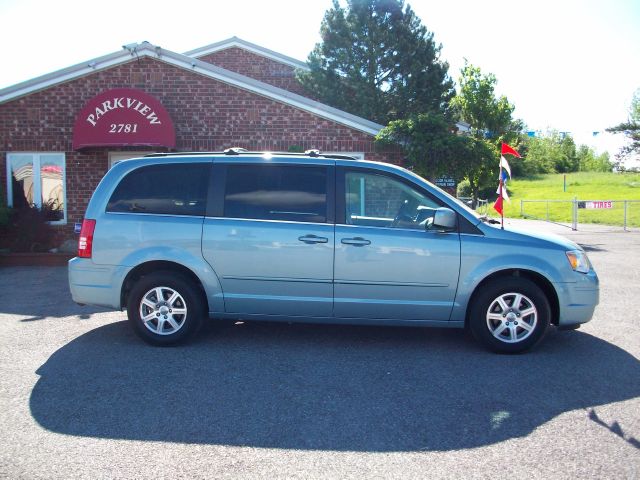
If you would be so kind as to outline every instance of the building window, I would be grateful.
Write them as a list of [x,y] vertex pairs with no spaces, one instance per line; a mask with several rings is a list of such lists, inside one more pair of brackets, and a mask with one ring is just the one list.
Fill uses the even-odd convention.
[[66,224],[66,196],[65,157],[64,153],[8,153],[7,158],[7,184],[8,206],[15,208],[34,206],[40,209],[46,209],[51,223],[56,224]]

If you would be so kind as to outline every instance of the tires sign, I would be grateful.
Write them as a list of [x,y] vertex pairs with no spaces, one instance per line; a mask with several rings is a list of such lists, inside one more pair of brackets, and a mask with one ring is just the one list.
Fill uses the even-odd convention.
[[612,209],[614,202],[612,201],[582,201],[578,203],[578,208],[585,209]]

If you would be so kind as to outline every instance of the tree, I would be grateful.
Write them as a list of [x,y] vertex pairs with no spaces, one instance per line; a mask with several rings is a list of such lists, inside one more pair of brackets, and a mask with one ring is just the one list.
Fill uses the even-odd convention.
[[559,158],[555,160],[554,168],[556,172],[561,173],[574,172],[579,170],[579,161],[576,152],[576,146],[572,136],[568,134],[563,134],[560,143],[560,152],[561,154]]
[[575,142],[571,135],[565,132],[559,132],[555,130],[549,130],[543,135],[524,139],[520,149],[523,158],[511,164],[511,171],[518,176],[527,176],[550,173],[564,173],[582,171],[595,171],[602,172],[611,171],[613,167],[607,153],[597,154],[593,149],[586,145],[576,146]]
[[451,160],[465,173],[464,178],[468,181],[474,209],[477,204],[480,190],[489,186],[497,185],[498,179],[498,161],[499,152],[494,143],[484,139],[469,137],[457,137],[462,141],[460,150],[457,157]]
[[491,74],[483,74],[479,68],[465,61],[459,80],[460,87],[458,93],[451,102],[451,106],[458,119],[470,124],[472,135],[477,138],[493,138],[497,145],[502,141],[509,142],[515,140],[522,129],[521,121],[511,119],[515,107],[508,101],[507,97],[503,96],[496,98],[495,89],[497,82],[495,75]]
[[538,137],[530,138],[527,143],[527,152],[526,157],[522,162],[522,170],[525,175],[529,175],[543,173],[561,173],[574,172],[580,170],[580,160],[577,155],[575,142],[570,134],[551,130],[546,135]]
[[629,117],[628,121],[607,129],[607,131],[616,134],[621,133],[628,137],[631,143],[625,146],[624,146],[616,156],[617,160],[617,167],[620,168],[625,159],[630,158],[631,156],[640,154],[640,88],[634,94],[629,112]]
[[404,4],[404,0],[348,0],[346,8],[341,7],[338,0],[333,0],[333,6],[325,14],[321,27],[322,42],[318,43],[308,57],[310,71],[298,73],[301,83],[321,101],[335,107],[377,122],[385,124],[392,120],[400,119],[427,112],[443,111],[454,92],[452,82],[448,75],[448,64],[439,59],[441,47],[434,42],[433,33],[429,32],[409,6]]
[[479,68],[465,61],[459,80],[459,91],[451,102],[451,107],[456,118],[470,124],[472,141],[466,150],[470,160],[464,162],[466,170],[466,177],[469,181],[473,204],[477,203],[479,189],[487,187],[493,182],[497,183],[498,171],[498,147],[503,141],[512,144],[518,138],[523,126],[522,121],[511,118],[515,107],[503,96],[496,98],[495,89],[498,79],[492,74],[483,74]]
[[443,174],[453,175],[456,180],[461,176],[449,171],[450,161],[456,151],[460,148],[456,141],[457,137],[452,132],[453,125],[446,120],[444,116],[438,113],[422,113],[407,119],[391,121],[388,126],[382,129],[376,137],[376,143],[383,146],[390,145],[398,145],[402,147],[409,165],[415,172],[427,178],[434,178]]
[[580,145],[576,154],[579,165],[579,171],[585,171],[608,172],[612,171],[613,165],[609,160],[609,156],[606,152],[599,155],[596,155],[593,149],[585,145]]
[[497,178],[498,152],[494,144],[485,139],[464,136],[455,134],[455,125],[438,112],[428,114],[420,114],[410,119],[393,121],[378,134],[376,141],[383,145],[394,144],[402,146],[406,156],[407,163],[419,174],[427,178],[433,178],[443,175],[451,176],[457,183],[466,178],[469,182],[472,197],[475,205],[480,187]]
[[495,93],[496,78],[492,74],[483,75],[479,68],[466,64],[461,73],[459,94],[451,101],[452,109],[457,118],[471,125],[471,136],[457,135],[454,122],[440,112],[421,114],[408,119],[393,121],[377,135],[377,142],[384,144],[394,143],[402,146],[407,156],[408,163],[419,173],[429,178],[447,174],[459,181],[465,179],[469,181],[473,205],[477,202],[479,191],[493,183],[497,184],[499,159],[498,146],[501,141],[509,142],[516,138],[523,127],[522,122],[511,117],[514,108],[505,97],[496,98]]

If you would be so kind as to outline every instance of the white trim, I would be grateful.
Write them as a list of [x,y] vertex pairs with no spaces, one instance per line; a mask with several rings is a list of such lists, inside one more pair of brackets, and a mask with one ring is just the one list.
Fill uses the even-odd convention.
[[213,53],[235,47],[248,51],[280,63],[288,65],[292,67],[308,71],[309,68],[306,63],[244,40],[234,36],[230,38],[202,47],[185,52],[184,55],[195,58],[201,57]]
[[13,203],[12,181],[13,175],[11,169],[11,159],[15,156],[31,156],[33,187],[32,193],[33,197],[33,205],[42,208],[42,189],[41,166],[43,157],[62,157],[62,176],[63,210],[63,218],[60,220],[46,222],[52,225],[63,225],[67,224],[67,207],[68,203],[66,185],[66,156],[64,152],[29,152],[13,151],[6,154],[6,171],[7,175],[6,179],[7,183],[7,206],[12,207]]
[[156,47],[150,43],[145,42],[132,48],[133,54],[128,49],[86,62],[0,90],[0,104],[50,87],[54,85],[75,79],[111,67],[133,61],[142,57],[149,57],[180,68],[191,71],[262,96],[294,107],[318,116],[374,136],[382,129],[383,125],[370,121],[291,92],[227,70],[197,59]]
[[[116,53],[76,65],[24,82],[0,90],[0,104],[48,88],[52,86],[79,78],[95,72],[131,61],[131,55],[117,52]],[[90,63],[95,66],[89,66]]]

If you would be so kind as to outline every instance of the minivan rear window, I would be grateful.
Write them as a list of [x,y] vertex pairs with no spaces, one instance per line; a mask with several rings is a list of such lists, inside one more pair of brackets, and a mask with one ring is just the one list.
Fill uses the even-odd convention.
[[327,218],[327,167],[315,166],[256,165],[228,165],[224,203],[224,217],[235,218],[289,221],[324,223]]
[[210,163],[198,163],[190,164],[178,163],[174,164],[155,165],[142,167],[131,172],[124,177],[113,193],[107,205],[107,212],[200,216],[205,214],[207,190],[210,168]]

